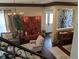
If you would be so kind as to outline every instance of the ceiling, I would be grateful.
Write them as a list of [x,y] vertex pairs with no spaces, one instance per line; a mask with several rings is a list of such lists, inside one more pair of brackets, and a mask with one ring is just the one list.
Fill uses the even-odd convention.
[[77,0],[0,0],[0,3],[23,3],[27,4],[25,3],[29,4],[31,3],[34,4],[41,4],[53,2],[77,2]]

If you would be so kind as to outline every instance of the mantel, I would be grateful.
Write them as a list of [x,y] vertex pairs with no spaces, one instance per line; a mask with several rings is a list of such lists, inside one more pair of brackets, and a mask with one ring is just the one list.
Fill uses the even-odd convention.
[[73,27],[70,27],[66,28],[58,28],[57,31],[72,31],[73,29]]

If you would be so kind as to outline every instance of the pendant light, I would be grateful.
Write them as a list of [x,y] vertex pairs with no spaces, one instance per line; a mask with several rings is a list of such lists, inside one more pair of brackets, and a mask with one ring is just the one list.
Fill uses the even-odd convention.
[[[14,15],[18,14],[16,12],[16,7],[15,5],[14,9],[13,15]],[[16,3],[15,0],[14,1],[13,0],[14,4]]]
[[[18,15],[16,14],[20,15],[23,15],[24,13],[25,12],[21,12],[17,13],[17,10],[15,5],[13,13],[10,9],[10,11],[8,11],[8,15]],[[13,0],[14,5],[16,3],[15,0]]]

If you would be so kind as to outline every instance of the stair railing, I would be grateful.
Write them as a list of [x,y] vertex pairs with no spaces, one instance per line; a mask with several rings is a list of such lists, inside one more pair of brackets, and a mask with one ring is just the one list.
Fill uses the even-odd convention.
[[[10,41],[5,39],[1,37],[0,36],[0,41],[7,43],[12,46],[15,46],[13,47],[17,48],[18,51],[21,51],[19,55],[22,56],[20,55],[25,53],[26,58],[29,58],[30,59],[27,54],[31,53],[30,54],[29,56],[35,55],[41,58],[42,59],[47,59],[45,56],[41,55],[40,54],[28,49],[24,47],[19,45],[20,44],[16,44],[12,42],[10,42]],[[17,51],[15,51],[15,56],[17,54],[18,55]],[[24,52],[24,53],[21,52],[25,51]],[[2,49],[1,48],[1,50],[2,50]],[[16,50],[16,49],[15,48],[15,50]],[[8,52],[8,51],[7,50],[7,52]]]

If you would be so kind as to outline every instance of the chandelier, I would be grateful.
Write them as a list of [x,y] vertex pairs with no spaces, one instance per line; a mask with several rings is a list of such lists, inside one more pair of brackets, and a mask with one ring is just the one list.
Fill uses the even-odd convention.
[[[14,11],[10,9],[8,11],[8,15],[23,15],[24,13],[25,12],[21,12],[17,13],[17,10],[15,5],[14,10]],[[15,0],[13,0],[14,5],[16,3]]]

